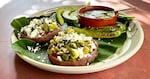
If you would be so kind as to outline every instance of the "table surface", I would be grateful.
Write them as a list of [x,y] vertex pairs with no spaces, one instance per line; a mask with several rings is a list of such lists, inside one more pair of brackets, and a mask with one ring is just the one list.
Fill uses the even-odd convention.
[[45,71],[32,66],[24,61],[18,57],[12,49],[11,50],[10,38],[12,31],[12,29],[10,25],[11,20],[15,17],[21,16],[24,15],[30,15],[38,11],[46,9],[53,7],[64,5],[77,4],[86,4],[88,0],[1,0],[0,3],[0,54],[0,69],[1,73],[0,75],[0,79],[150,79],[150,60],[149,62],[150,56],[150,39],[149,41],[150,35],[149,33],[150,29],[150,21],[149,23],[150,15],[150,1],[148,0],[113,0],[115,1],[107,0],[91,0],[92,4],[95,5],[104,5],[112,7],[116,9],[122,9],[130,7],[135,7],[136,9],[127,13],[136,17],[136,18],[140,23],[144,31],[144,42],[142,46],[138,52],[132,57],[128,60],[120,65],[117,66],[110,69],[109,69],[102,71],[89,74],[72,75],[56,73]]

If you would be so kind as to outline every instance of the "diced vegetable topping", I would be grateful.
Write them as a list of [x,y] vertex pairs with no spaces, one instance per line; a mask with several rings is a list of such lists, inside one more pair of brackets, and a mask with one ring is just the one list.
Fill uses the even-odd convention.
[[45,17],[46,18],[42,17],[44,18],[39,19],[35,19],[31,20],[29,24],[21,28],[21,33],[24,33],[28,36],[32,38],[36,37],[40,37],[46,33],[51,32],[57,29],[58,29],[58,27],[57,23],[49,18],[47,18]]
[[55,36],[52,40],[51,38],[49,48],[48,50],[49,54],[52,54],[57,57],[58,56],[60,56],[63,61],[76,61],[77,59],[85,57],[90,56],[90,52],[92,52],[96,47],[95,43],[93,41],[92,37],[88,36],[90,37],[88,37],[83,34],[79,34],[75,33],[73,29],[69,28],[68,28],[63,32],[59,32],[58,36]]

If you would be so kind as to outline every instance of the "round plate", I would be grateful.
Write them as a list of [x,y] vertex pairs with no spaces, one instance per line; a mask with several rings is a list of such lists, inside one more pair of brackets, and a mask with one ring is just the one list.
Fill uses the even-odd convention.
[[[139,23],[135,20],[129,25],[133,28],[132,29],[129,33],[128,31],[128,36],[127,40],[126,40],[124,45],[116,51],[116,53],[112,56],[101,62],[99,62],[95,64],[87,66],[61,66],[49,64],[42,63],[29,58],[29,57],[22,55],[18,53],[17,54],[20,58],[34,66],[44,70],[49,71],[60,73],[71,74],[79,74],[90,73],[100,71],[114,67],[122,63],[131,57],[139,50],[142,45],[144,38],[144,34],[142,29]],[[50,9],[39,12],[31,16],[47,15],[48,15],[55,10],[54,8],[52,9]],[[13,32],[11,39],[12,43],[14,43],[17,39],[14,33]]]

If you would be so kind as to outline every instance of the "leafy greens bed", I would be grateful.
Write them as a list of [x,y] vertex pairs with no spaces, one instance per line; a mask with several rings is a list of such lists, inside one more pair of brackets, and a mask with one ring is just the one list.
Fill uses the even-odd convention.
[[[63,20],[58,19],[58,11],[57,11],[53,13],[48,16],[31,17],[25,18],[27,17],[23,17],[15,19],[11,22],[12,27],[14,28],[14,32],[13,32],[16,36],[19,39],[16,42],[12,43],[12,47],[16,52],[17,53],[22,54],[20,55],[24,55],[30,58],[39,62],[46,63],[46,64],[50,64],[51,62],[49,60],[47,53],[48,43],[37,43],[31,40],[24,39],[20,39],[18,36],[18,34],[21,28],[25,26],[26,25],[28,25],[30,21],[34,18],[48,17],[52,17],[51,18],[59,23],[60,21],[60,25],[62,25],[62,27],[66,28],[66,26],[69,27],[70,23],[69,24],[66,20],[62,21]],[[124,34],[123,32],[120,36],[113,38],[105,38],[98,40],[100,39],[95,39],[98,43],[99,47],[98,48],[98,57],[92,62],[95,63],[96,63],[106,59],[110,56],[114,54],[118,48],[122,47],[127,38],[127,35],[125,31]],[[133,18],[134,17],[124,15],[120,13],[119,17],[118,18],[118,22],[124,24],[128,29],[129,23]],[[30,51],[28,50],[28,46],[32,47],[34,50],[37,46],[40,47],[38,51],[34,52],[35,51]],[[74,23],[70,25],[77,26],[78,26],[77,22],[75,21],[72,22]],[[66,22],[68,23],[64,23],[63,25],[63,22]]]

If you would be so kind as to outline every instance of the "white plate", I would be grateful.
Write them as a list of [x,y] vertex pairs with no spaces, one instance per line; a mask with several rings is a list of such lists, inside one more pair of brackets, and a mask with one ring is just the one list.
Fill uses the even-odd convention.
[[[87,66],[61,66],[49,64],[42,63],[29,58],[30,57],[27,57],[18,53],[16,54],[25,61],[36,67],[40,68],[41,69],[45,69],[43,70],[50,71],[59,73],[72,74],[80,74],[96,72],[111,68],[116,66],[124,62],[134,55],[139,50],[142,45],[144,38],[144,34],[142,29],[139,23],[135,20],[130,24],[133,25],[135,24],[135,26],[134,30],[128,33],[128,38],[122,48],[118,49],[118,51],[112,56],[105,60],[101,62],[99,62],[95,64]],[[50,10],[46,10],[39,12],[35,14],[34,15],[34,16],[45,15],[49,14],[49,13],[51,9]],[[16,41],[17,39],[15,35],[13,33],[11,38],[12,42],[12,43]]]

